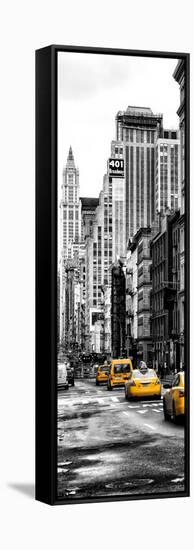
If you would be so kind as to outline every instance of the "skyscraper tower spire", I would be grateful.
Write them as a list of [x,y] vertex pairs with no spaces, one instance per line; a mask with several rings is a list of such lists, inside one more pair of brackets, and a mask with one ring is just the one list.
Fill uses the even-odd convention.
[[73,153],[72,147],[70,146],[68,155],[67,160],[67,167],[70,168],[70,167],[75,168],[74,156]]
[[79,249],[81,237],[81,205],[79,195],[79,171],[76,167],[72,147],[70,146],[66,162],[64,165],[62,176],[62,197],[60,205],[60,255],[61,259],[60,268],[60,297],[61,295],[60,304],[60,339],[63,339],[65,334],[65,291],[66,269],[66,262],[70,260],[76,259],[79,254]]

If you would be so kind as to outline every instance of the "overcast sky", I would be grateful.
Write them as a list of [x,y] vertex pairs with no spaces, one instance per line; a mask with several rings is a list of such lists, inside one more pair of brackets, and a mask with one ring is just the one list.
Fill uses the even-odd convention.
[[73,150],[76,165],[79,169],[80,175],[80,196],[98,196],[102,186],[107,160],[110,155],[110,143],[115,137],[115,115],[120,110],[126,110],[128,105],[151,107],[153,113],[163,113],[164,127],[178,128],[179,121],[176,112],[179,105],[179,87],[172,75],[177,63],[177,59],[170,59],[112,56],[106,55],[59,52],[58,57],[58,167],[59,199],[62,180],[62,173],[63,167],[66,163],[70,144]]

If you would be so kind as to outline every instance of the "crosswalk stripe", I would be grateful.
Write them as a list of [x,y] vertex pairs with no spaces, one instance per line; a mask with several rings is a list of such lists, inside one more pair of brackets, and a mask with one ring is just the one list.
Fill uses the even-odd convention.
[[144,410],[138,410],[137,412],[140,414],[144,414],[148,411]]
[[153,430],[157,429],[156,428],[149,424],[145,423],[144,425],[152,429]]
[[118,397],[114,397],[116,396],[112,397],[111,396],[111,400],[115,402],[118,402],[119,401]]

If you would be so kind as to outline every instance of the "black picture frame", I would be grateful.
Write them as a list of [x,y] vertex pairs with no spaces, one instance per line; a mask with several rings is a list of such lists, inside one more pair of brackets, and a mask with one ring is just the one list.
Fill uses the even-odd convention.
[[[135,500],[190,496],[190,447],[189,434],[190,430],[189,417],[190,406],[189,401],[189,389],[190,385],[189,366],[189,299],[190,295],[189,284],[189,253],[190,249],[189,232],[189,202],[190,198],[189,185],[190,171],[189,167],[190,103],[190,75],[189,71],[190,57],[188,53],[123,49],[101,48],[74,46],[51,45],[36,51],[36,495],[36,499],[52,505],[106,501]],[[185,281],[185,359],[188,367],[186,381],[186,390],[185,465],[185,491],[174,493],[166,493],[129,496],[118,496],[87,499],[70,498],[66,500],[57,498],[57,353],[56,349],[57,343],[57,180],[58,176],[57,171],[57,58],[58,52],[69,52],[123,56],[133,56],[184,59],[185,65],[185,109],[186,121],[185,144],[186,153],[185,166],[185,176],[187,183],[185,191],[186,216],[185,223],[185,242],[186,258]]]

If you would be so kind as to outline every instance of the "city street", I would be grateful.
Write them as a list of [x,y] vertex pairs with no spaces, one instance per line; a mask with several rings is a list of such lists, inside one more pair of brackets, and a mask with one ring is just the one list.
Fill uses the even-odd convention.
[[75,387],[70,387],[68,391],[59,392],[58,397],[58,496],[65,498],[91,498],[115,495],[129,495],[166,492],[170,493],[184,490],[184,426],[180,424],[176,425],[171,422],[164,422],[162,401],[144,400],[126,402],[124,395],[124,389],[117,389],[111,392],[107,392],[106,384],[96,388],[95,379],[75,380]]

